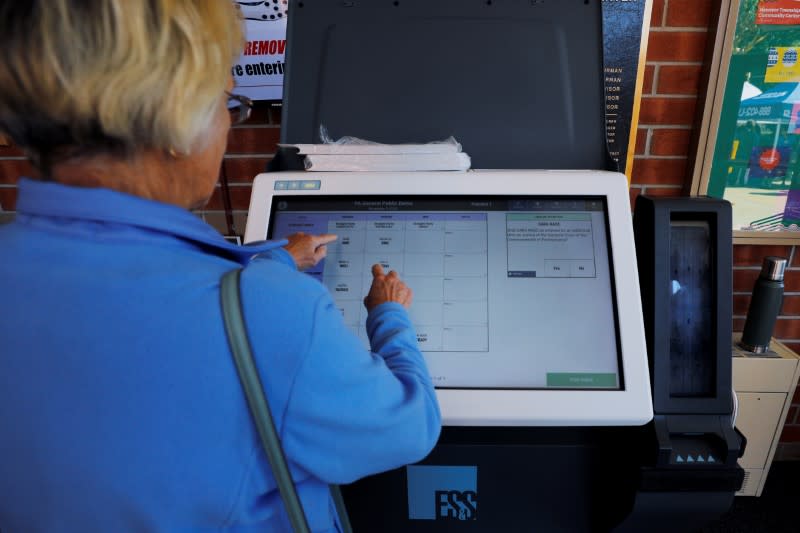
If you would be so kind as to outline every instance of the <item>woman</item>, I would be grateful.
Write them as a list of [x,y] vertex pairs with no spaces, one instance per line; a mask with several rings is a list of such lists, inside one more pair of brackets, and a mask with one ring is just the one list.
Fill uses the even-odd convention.
[[0,532],[105,532],[288,531],[285,512],[249,415],[227,344],[219,304],[219,278],[226,272],[242,266],[242,306],[261,377],[308,521],[315,532],[338,529],[326,483],[344,483],[423,458],[438,439],[440,418],[433,388],[406,312],[412,293],[394,274],[374,268],[374,281],[365,301],[372,354],[348,331],[324,286],[296,270],[319,262],[333,236],[298,235],[287,241],[242,248],[231,245],[187,209],[204,206],[213,192],[231,121],[228,109],[231,65],[242,49],[241,25],[232,2],[183,0],[0,0],[0,130],[25,150],[40,171],[40,178],[20,180],[16,220],[0,229],[0,291],[5,311],[0,326]]

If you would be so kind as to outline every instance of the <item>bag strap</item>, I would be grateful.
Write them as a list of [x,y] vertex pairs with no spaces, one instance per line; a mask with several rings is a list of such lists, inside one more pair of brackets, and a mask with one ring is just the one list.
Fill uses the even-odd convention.
[[304,512],[291,477],[269,407],[264,396],[263,388],[255,366],[243,319],[239,290],[240,268],[225,274],[221,281],[221,301],[226,332],[236,365],[238,374],[246,396],[249,408],[257,428],[262,445],[266,453],[293,529],[297,533],[311,533]]
[[[296,533],[310,533],[303,509],[290,474],[280,442],[254,361],[244,322],[240,296],[240,282],[241,268],[225,273],[221,280],[221,303],[226,332],[236,365],[238,375],[244,389],[250,411],[256,425],[263,448],[266,453],[292,526]],[[330,492],[344,533],[352,533],[352,529],[341,492],[338,485],[330,485]]]

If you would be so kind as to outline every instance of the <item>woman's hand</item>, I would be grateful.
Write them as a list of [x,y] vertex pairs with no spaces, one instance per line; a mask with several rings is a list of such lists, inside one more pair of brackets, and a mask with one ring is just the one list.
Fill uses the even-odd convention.
[[287,236],[289,242],[284,248],[292,257],[298,269],[303,270],[314,266],[327,255],[327,245],[337,239],[337,235],[333,234],[312,235],[301,232]]
[[399,303],[407,309],[410,307],[413,296],[413,292],[399,277],[396,272],[390,270],[389,274],[384,274],[383,268],[379,263],[372,266],[373,281],[369,292],[364,300],[364,304],[368,311],[383,303],[390,302],[394,302]]

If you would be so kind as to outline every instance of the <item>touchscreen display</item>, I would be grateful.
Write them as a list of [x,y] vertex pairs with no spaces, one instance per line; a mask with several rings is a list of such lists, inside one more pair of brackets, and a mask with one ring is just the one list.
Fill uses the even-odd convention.
[[275,239],[297,232],[337,234],[338,240],[329,246],[327,258],[308,272],[328,288],[348,327],[368,345],[365,328],[366,312],[362,300],[370,288],[372,264],[396,271],[415,293],[409,313],[434,380],[438,388],[527,389],[622,389],[612,272],[607,235],[607,211],[604,197],[409,197],[274,196],[268,237]]

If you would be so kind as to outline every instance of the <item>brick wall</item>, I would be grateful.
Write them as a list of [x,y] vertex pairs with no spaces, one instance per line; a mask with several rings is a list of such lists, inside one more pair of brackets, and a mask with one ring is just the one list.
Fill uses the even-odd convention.
[[[709,27],[716,26],[716,20],[711,20],[714,0],[654,0],[641,110],[632,176],[631,201],[639,194],[658,195],[681,195],[688,187],[687,161],[696,115],[701,76]],[[280,110],[259,104],[249,122],[231,131],[229,148],[223,163],[229,180],[235,225],[239,233],[243,233],[249,201],[250,185],[254,176],[261,171],[274,152],[279,136]],[[734,331],[741,331],[749,302],[749,295],[764,255],[789,256],[791,263],[786,275],[786,299],[774,335],[792,349],[800,353],[800,261],[793,246],[751,246],[734,247]],[[30,166],[16,148],[0,146],[0,205],[6,211],[0,211],[0,221],[8,219],[14,208],[17,177],[30,172]],[[800,459],[800,391],[797,391],[776,459]],[[197,213],[222,231],[227,231],[219,189],[205,210]]]

